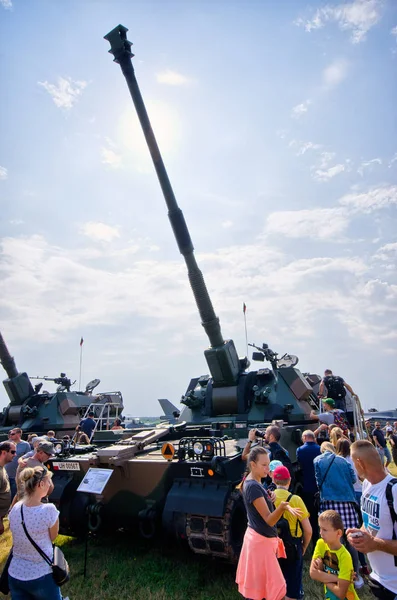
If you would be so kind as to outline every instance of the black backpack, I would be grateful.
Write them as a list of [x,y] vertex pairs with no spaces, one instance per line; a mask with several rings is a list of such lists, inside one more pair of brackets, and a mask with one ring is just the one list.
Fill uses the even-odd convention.
[[346,394],[346,390],[344,386],[344,381],[341,377],[337,376],[326,376],[323,381],[328,391],[328,397],[336,400],[345,398]]
[[[297,537],[299,529],[301,526],[299,520],[297,520],[295,532],[295,537],[292,536],[289,524],[286,518],[282,515],[276,524],[277,531],[278,537],[282,539],[283,541],[286,553],[286,560],[292,562],[296,561],[298,557],[297,544],[300,543],[302,538]],[[288,503],[293,495],[294,494],[290,493],[286,500]]]

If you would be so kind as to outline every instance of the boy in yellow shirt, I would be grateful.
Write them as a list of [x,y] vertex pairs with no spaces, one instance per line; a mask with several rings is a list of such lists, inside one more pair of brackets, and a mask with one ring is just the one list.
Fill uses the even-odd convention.
[[324,583],[325,593],[325,600],[359,600],[353,584],[353,564],[351,556],[347,549],[342,545],[340,540],[344,532],[343,523],[339,513],[333,510],[327,510],[320,514],[319,518],[320,538],[317,542],[310,567],[310,578]]
[[311,539],[312,533],[312,529],[309,519],[309,513],[303,501],[299,496],[291,494],[288,490],[291,482],[289,470],[284,466],[278,466],[274,471],[272,475],[273,481],[277,487],[275,491],[275,499],[274,503],[277,508],[282,501],[288,501],[291,507],[301,509],[301,514],[299,518],[285,510],[283,517],[287,522],[286,530],[287,528],[286,538],[281,535],[286,549],[287,558],[278,560],[286,582],[287,588],[286,600],[296,600],[301,597],[302,583],[303,556]]

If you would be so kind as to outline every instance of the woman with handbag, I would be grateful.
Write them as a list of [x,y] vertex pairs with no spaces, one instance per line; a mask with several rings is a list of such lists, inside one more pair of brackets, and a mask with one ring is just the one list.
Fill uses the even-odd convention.
[[[13,538],[13,554],[8,573],[9,584],[12,600],[62,600],[60,589],[54,581],[52,563],[54,551],[52,543],[58,534],[59,526],[59,512],[52,503],[42,503],[41,499],[47,496],[51,481],[52,473],[43,466],[38,466],[33,468],[25,468],[20,475],[20,480],[24,485],[25,492],[22,500],[16,503],[9,515],[10,528]],[[42,557],[48,557],[49,562]]]
[[263,447],[257,445],[249,454],[247,461],[248,473],[240,487],[247,512],[248,523],[238,564],[236,576],[239,591],[243,597],[253,600],[283,600],[286,592],[286,584],[277,557],[285,558],[286,556],[282,540],[278,538],[276,524],[285,511],[298,518],[302,516],[302,511],[298,508],[293,508],[287,501],[281,501],[279,506],[275,508],[266,489],[262,485],[262,479],[269,475],[269,455]]

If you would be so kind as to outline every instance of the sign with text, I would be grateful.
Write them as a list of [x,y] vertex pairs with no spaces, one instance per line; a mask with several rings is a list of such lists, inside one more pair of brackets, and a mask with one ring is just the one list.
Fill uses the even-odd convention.
[[102,493],[112,474],[114,470],[110,469],[94,468],[90,468],[84,477],[77,490],[77,491],[81,492],[97,494],[102,494]]

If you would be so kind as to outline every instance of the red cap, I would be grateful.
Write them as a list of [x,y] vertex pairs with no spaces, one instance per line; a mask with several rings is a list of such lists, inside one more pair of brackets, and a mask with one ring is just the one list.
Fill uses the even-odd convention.
[[289,470],[284,466],[279,466],[274,470],[273,475],[273,479],[275,482],[280,481],[285,481],[290,479],[291,477]]

